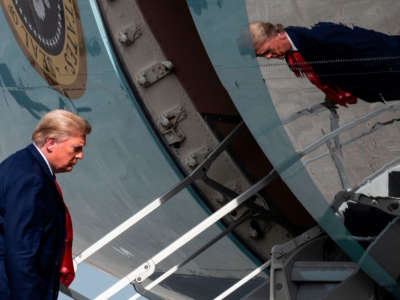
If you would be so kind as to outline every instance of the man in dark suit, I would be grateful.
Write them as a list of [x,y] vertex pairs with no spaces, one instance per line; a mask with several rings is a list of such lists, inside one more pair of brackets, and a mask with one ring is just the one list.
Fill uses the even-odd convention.
[[293,72],[298,76],[305,76],[315,85],[325,93],[328,98],[338,105],[354,104],[358,98],[368,102],[400,100],[400,87],[399,83],[400,77],[400,36],[393,36],[355,26],[351,28],[343,25],[327,22],[318,23],[310,28],[291,26],[285,28],[280,24],[274,25],[270,23],[256,22],[250,24],[250,35],[256,55],[268,59],[274,58],[285,59]]
[[83,148],[86,143],[86,136],[92,129],[87,121],[72,113],[64,110],[55,110],[46,114],[39,122],[32,135],[32,144],[10,156],[0,164],[0,300],[53,300],[57,299],[60,282],[68,286],[74,277],[74,270],[72,264],[72,225],[68,211],[63,201],[62,194],[55,179],[55,173],[70,172],[78,160],[83,158]]

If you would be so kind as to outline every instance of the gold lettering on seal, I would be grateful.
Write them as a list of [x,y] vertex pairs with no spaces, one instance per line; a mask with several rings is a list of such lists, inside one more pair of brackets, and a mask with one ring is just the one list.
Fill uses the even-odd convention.
[[[83,40],[83,36],[78,8],[76,0],[56,0],[57,4],[56,9],[52,12],[60,16],[55,24],[49,24],[49,26],[57,26],[57,37],[49,38],[44,38],[39,27],[36,26],[35,22],[29,23],[23,13],[23,7],[18,6],[18,2],[11,0],[0,0],[0,6],[3,8],[6,18],[21,49],[32,65],[45,80],[58,91],[67,97],[76,98],[83,94],[86,83],[86,70],[85,49]],[[58,53],[48,53],[45,46],[54,45],[53,43],[63,41],[63,44],[57,44]],[[60,34],[64,35],[60,39]]]

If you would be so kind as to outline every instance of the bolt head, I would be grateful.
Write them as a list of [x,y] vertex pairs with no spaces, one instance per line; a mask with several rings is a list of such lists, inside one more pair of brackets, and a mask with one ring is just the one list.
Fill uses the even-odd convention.
[[389,208],[390,211],[393,211],[398,209],[399,208],[399,204],[395,202],[394,202],[390,204],[388,208]]
[[198,164],[197,160],[193,157],[189,156],[187,159],[187,166],[191,168],[195,168]]
[[257,231],[251,228],[249,230],[249,234],[252,239],[257,239],[259,236]]
[[147,80],[145,76],[142,74],[143,75],[139,75],[137,78],[138,83],[143,86],[144,85],[148,84],[147,83]]
[[160,121],[161,126],[165,127],[163,128],[168,128],[171,124],[169,120],[169,119],[164,116],[161,116]]
[[173,69],[173,65],[171,61],[163,61],[162,64],[164,66],[166,70],[171,70]]
[[119,39],[119,42],[124,44],[128,41],[128,37],[125,32],[121,31],[119,34],[118,41]]

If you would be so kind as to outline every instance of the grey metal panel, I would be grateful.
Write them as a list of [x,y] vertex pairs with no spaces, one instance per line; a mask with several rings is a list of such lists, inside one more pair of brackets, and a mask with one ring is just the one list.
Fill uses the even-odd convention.
[[267,281],[259,287],[256,288],[252,290],[251,291],[248,295],[241,299],[252,300],[269,300],[269,293],[270,295],[269,288],[269,281]]
[[345,300],[358,299],[375,299],[374,292],[374,284],[372,280],[362,272],[355,273],[348,279],[333,290],[322,299],[327,300],[332,300],[341,299]]
[[349,262],[334,262],[304,261],[296,261],[293,265],[290,277],[292,281],[299,281],[303,282],[310,281],[316,282],[320,281],[329,282],[340,282],[344,280],[354,272],[358,267],[355,263]]

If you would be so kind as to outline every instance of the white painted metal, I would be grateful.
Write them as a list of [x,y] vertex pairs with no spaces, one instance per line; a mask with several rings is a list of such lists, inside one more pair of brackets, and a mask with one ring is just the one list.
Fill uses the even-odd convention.
[[[275,178],[276,174],[275,170],[272,170],[269,174],[236,198],[231,201],[190,230],[167,247],[151,258],[149,261],[156,265],[183,246],[189,242],[198,235],[235,209],[249,198],[267,185]],[[149,264],[146,262],[134,270],[104,292],[95,298],[95,300],[100,300],[107,299],[117,293],[131,282],[140,277],[140,281],[146,279],[140,274],[144,264]]]
[[[177,265],[171,268],[166,272],[151,283],[146,286],[145,289],[146,290],[150,290],[156,286],[167,278],[174,273],[179,269],[179,265]],[[133,300],[138,299],[142,296],[138,293],[136,294],[127,300]]]
[[[218,241],[224,237],[229,233],[236,228],[246,220],[247,220],[249,215],[250,214],[246,213],[240,217],[240,218],[236,223],[232,223],[228,228],[219,234],[214,238],[208,242],[194,253],[182,262],[174,266],[155,280],[146,286],[143,288],[148,291],[150,290],[162,282],[178,270],[184,266],[195,258],[213,245]],[[140,294],[136,294],[128,300],[138,299],[140,296]]]
[[215,298],[213,299],[216,300],[221,300],[228,296],[250,280],[259,274],[263,271],[270,266],[271,261],[269,259],[268,261],[264,263],[264,264],[257,268],[235,284],[224,292]]
[[383,196],[389,196],[389,191],[388,187],[389,181],[389,173],[396,171],[400,171],[400,157],[398,157],[386,164],[381,168],[367,177],[357,186],[353,189],[355,192],[363,194],[374,197]]
[[118,226],[95,243],[85,250],[80,254],[74,258],[74,263],[79,264],[117,237],[127,230],[139,221],[145,217],[163,204],[160,197],[155,200],[141,210]]

